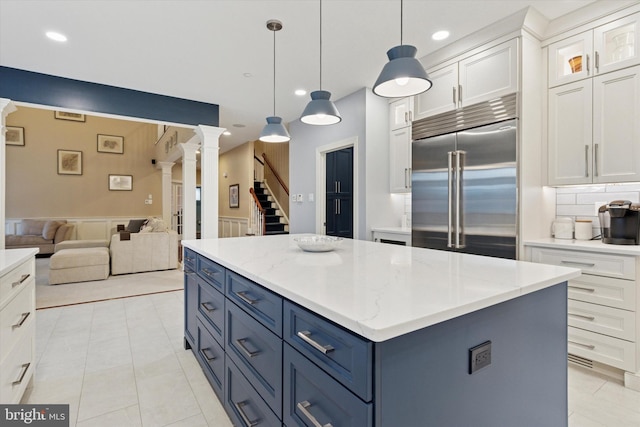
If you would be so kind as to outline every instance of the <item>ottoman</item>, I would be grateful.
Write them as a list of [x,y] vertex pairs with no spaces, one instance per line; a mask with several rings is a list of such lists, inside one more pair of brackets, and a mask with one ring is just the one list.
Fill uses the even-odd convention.
[[109,273],[109,250],[105,247],[94,247],[92,248],[76,248],[59,250],[52,255],[50,259],[49,284],[53,285],[67,283],[108,279]]
[[67,249],[87,248],[98,247],[108,247],[110,243],[106,240],[65,240],[55,245],[54,253],[56,252]]

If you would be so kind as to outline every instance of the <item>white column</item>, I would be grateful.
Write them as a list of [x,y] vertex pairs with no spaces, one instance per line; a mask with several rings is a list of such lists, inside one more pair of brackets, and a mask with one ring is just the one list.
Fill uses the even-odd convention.
[[158,162],[158,166],[156,166],[162,170],[162,217],[165,223],[169,226],[171,225],[172,211],[171,213],[172,199],[172,167],[176,164],[172,162]]
[[5,143],[6,121],[7,115],[17,110],[11,99],[0,98],[0,236],[2,236],[0,240],[0,250],[5,248],[5,222],[6,214],[5,210],[6,204],[6,156]]
[[194,131],[196,135],[200,138],[201,143],[201,238],[218,238],[218,223],[219,211],[218,200],[219,184],[218,180],[219,172],[219,137],[226,129],[203,125],[199,125]]
[[183,201],[182,224],[182,239],[187,240],[196,239],[196,169],[197,165],[196,158],[196,152],[199,148],[199,144],[196,137],[185,143],[178,144],[183,154],[182,159],[182,181]]

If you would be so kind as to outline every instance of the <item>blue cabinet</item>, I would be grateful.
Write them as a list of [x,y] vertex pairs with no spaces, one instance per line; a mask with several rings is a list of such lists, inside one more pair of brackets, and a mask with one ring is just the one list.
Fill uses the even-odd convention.
[[218,264],[198,254],[196,263],[198,276],[205,280],[220,292],[224,293],[225,289],[224,288],[226,269]]
[[206,328],[199,318],[196,323],[197,325],[197,350],[196,357],[214,391],[218,396],[220,400],[224,400],[224,378],[225,372],[224,367],[225,355],[222,346],[215,340],[207,327]]
[[198,290],[197,313],[197,317],[201,319],[204,325],[209,329],[211,333],[220,344],[224,346],[224,340],[225,298],[223,294],[219,292],[208,282],[198,277]]
[[184,345],[185,349],[195,348],[196,344],[196,320],[198,297],[198,288],[197,275],[195,269],[195,263],[192,264],[187,262],[187,257],[190,256],[195,260],[195,253],[185,248],[184,279],[185,318],[185,338]]
[[258,321],[278,336],[282,338],[282,298],[270,291],[231,271],[227,271],[227,281],[226,294],[227,298],[252,315]]

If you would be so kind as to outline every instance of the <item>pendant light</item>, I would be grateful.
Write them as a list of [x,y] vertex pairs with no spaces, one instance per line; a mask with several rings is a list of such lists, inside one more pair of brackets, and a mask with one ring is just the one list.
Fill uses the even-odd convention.
[[414,46],[402,44],[403,22],[403,1],[401,0],[401,6],[400,45],[394,47],[387,51],[389,61],[384,67],[374,85],[373,92],[379,96],[391,98],[412,96],[426,91],[431,88],[432,83],[422,65],[415,57],[417,50]]
[[269,30],[273,32],[273,59],[274,57],[273,64],[274,69],[273,72],[273,116],[268,117],[266,118],[267,124],[263,129],[258,140],[265,142],[272,143],[278,143],[290,141],[290,136],[284,125],[283,126],[281,117],[275,116],[275,104],[276,82],[276,60],[275,37],[276,32],[282,29],[282,23],[277,20],[269,20],[266,25]]
[[320,50],[320,89],[316,91],[310,92],[311,100],[307,105],[303,112],[300,120],[304,123],[314,125],[331,125],[339,122],[342,120],[336,107],[330,99],[332,93],[322,90],[322,0],[320,0]]

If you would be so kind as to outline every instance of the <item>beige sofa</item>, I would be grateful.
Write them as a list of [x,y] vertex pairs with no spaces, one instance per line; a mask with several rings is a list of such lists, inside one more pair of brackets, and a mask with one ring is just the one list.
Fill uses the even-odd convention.
[[[112,234],[109,250],[111,259],[111,274],[113,275],[172,269],[178,268],[178,236],[175,231],[130,233],[128,232]],[[127,236],[130,240],[124,240]]]
[[19,227],[20,234],[10,235],[5,235],[5,249],[26,248],[39,248],[39,254],[50,254],[54,253],[55,245],[63,241],[71,239],[74,229],[74,224],[68,224],[66,220],[27,219],[23,219]]

